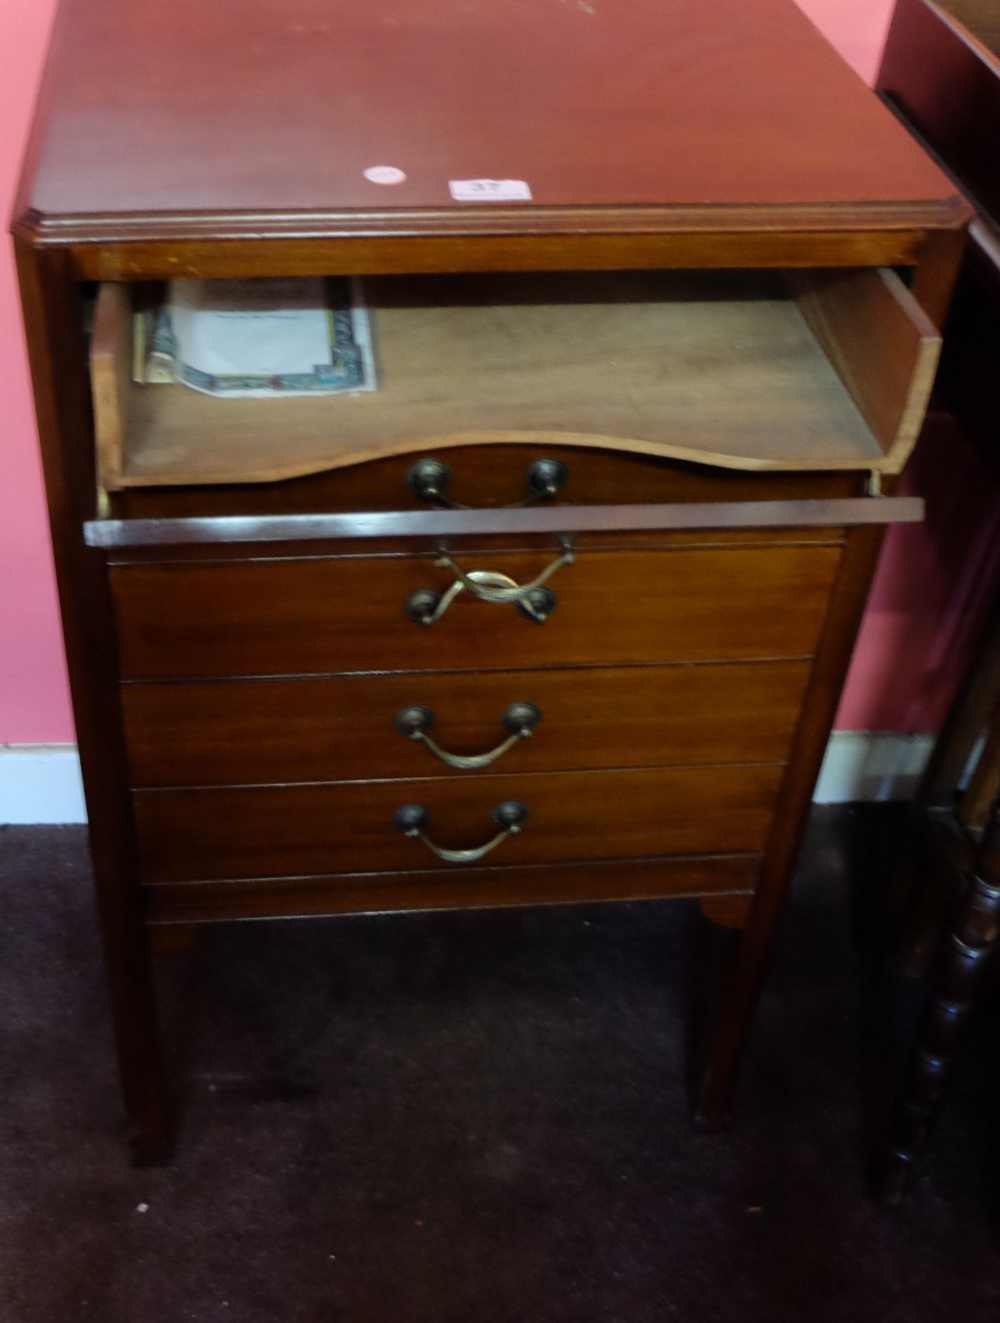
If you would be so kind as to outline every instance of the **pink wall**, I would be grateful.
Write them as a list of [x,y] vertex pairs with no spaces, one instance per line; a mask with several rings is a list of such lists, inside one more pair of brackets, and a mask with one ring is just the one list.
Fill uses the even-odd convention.
[[871,84],[875,78],[895,0],[796,0],[799,6],[861,77]]
[[904,477],[905,490],[924,496],[928,512],[923,526],[898,526],[887,539],[837,720],[839,728],[917,732],[939,729],[987,603],[995,597],[1000,571],[1000,505],[995,484],[972,449],[945,416],[931,416]]
[[[929,528],[894,531],[890,536],[837,725],[850,729],[930,730],[936,728],[960,659],[962,643],[976,617],[976,596],[963,557],[984,565],[998,542],[988,489],[975,475],[972,457],[955,471],[955,440],[938,435],[923,446],[908,482],[931,500]],[[29,391],[9,244],[0,245],[0,444],[4,479],[0,489],[0,743],[66,741],[73,739],[46,534]],[[55,0],[0,0],[0,210],[7,215]],[[798,0],[802,8],[864,78],[874,78],[893,0]],[[967,492],[979,492],[978,518],[971,518]],[[945,447],[950,463],[941,463]]]
[[[74,740],[63,661],[27,371],[10,246],[8,241],[0,244],[0,449],[3,477],[0,489],[0,742],[57,742]],[[47,36],[55,6],[54,0],[0,0],[0,214],[6,223]]]

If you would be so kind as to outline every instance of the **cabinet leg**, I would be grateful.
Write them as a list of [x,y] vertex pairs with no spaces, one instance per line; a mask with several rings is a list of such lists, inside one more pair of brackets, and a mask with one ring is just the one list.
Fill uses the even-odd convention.
[[757,994],[767,955],[767,944],[756,940],[752,928],[735,931],[732,922],[719,922],[710,910],[706,913],[716,931],[710,936],[716,948],[710,976],[716,987],[714,1008],[705,1018],[697,1067],[692,1077],[692,1098],[696,1123],[716,1129],[727,1124],[730,1117],[742,1054],[756,1004]]
[[900,1097],[892,1114],[882,1193],[886,1203],[899,1204],[918,1155],[937,1116],[950,1075],[963,1026],[976,1001],[984,970],[1000,936],[1000,799],[994,803],[982,842],[976,854],[968,887],[956,921],[946,935],[931,973],[931,993]]
[[172,1133],[164,1083],[149,947],[145,932],[140,928],[130,941],[105,939],[105,961],[108,980],[110,1005],[123,1099],[128,1123],[128,1147],[133,1164],[139,1166],[160,1164],[169,1158],[172,1145]]
[[109,1002],[122,1096],[128,1125],[127,1142],[132,1163],[137,1166],[154,1165],[168,1160],[172,1145],[172,1131],[161,1059],[161,1046],[154,987],[151,933],[145,922],[130,839],[122,822],[117,831],[108,829],[108,823],[98,812],[91,815],[91,853]]

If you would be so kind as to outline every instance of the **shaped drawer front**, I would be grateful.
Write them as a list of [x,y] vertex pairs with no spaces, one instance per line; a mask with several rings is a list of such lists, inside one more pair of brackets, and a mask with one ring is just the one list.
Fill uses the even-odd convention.
[[[810,671],[808,660],[552,670],[161,683],[143,682],[122,686],[133,785],[138,787],[278,783],[435,775],[471,776],[489,766],[502,773],[780,760],[786,756]],[[447,762],[454,755],[478,765]],[[482,760],[506,744],[495,759]]]
[[799,499],[848,498],[860,494],[858,472],[746,471],[700,465],[681,465],[652,455],[569,446],[495,443],[427,450],[377,459],[279,483],[236,483],[217,487],[129,486],[115,494],[115,513],[122,518],[214,517],[314,512],[403,511],[438,508],[431,492],[420,497],[421,482],[426,490],[434,478],[445,482],[448,496],[471,507],[488,509],[509,506],[535,495],[531,480],[536,473],[562,483],[551,497],[543,498],[541,504],[599,505]]
[[[452,571],[423,558],[331,558],[122,565],[111,568],[111,578],[117,603],[122,674],[126,679],[520,667],[802,656],[814,652],[841,555],[840,545],[776,545],[648,551],[586,551],[547,581],[557,600],[543,624],[522,615],[516,605],[482,601],[463,590],[429,627],[407,615],[407,603],[427,602],[427,593],[444,594],[456,581]],[[522,584],[535,580],[552,558],[549,553],[479,555],[474,561],[455,553],[466,571],[484,569]]]
[[489,862],[514,864],[760,850],[764,845],[783,768],[772,763],[723,767],[489,776],[278,787],[137,791],[134,796],[142,876],[147,883],[223,878],[267,877],[425,869],[441,863],[422,840],[408,837],[394,826],[394,816],[403,805],[419,805],[430,813],[426,836],[448,850],[475,850],[499,834],[493,814],[502,803],[522,802],[531,814],[520,833],[502,840]]

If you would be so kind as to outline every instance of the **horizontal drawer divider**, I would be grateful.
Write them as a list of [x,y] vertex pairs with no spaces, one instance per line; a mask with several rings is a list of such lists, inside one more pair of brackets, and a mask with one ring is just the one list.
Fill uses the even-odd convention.
[[352,539],[403,536],[447,537],[478,534],[535,533],[577,534],[592,531],[623,531],[652,529],[777,528],[921,522],[925,511],[922,499],[911,497],[862,497],[833,499],[601,506],[550,506],[515,509],[439,510],[119,520],[91,520],[84,524],[85,542],[92,547],[111,547]]
[[[609,669],[609,663],[603,661],[583,662],[568,661],[563,663],[522,664],[501,666],[416,668],[319,672],[257,673],[233,675],[143,677],[123,677],[119,683],[130,687],[208,684],[230,685],[303,680],[313,681],[347,679],[355,679],[360,675],[373,679],[405,675],[519,674],[523,672],[593,671]],[[663,662],[643,660],[623,662],[620,669],[675,670],[699,667],[765,666],[777,663],[810,662],[815,658],[811,652],[758,657],[696,659]]]
[[[324,880],[354,882],[402,876],[417,878],[432,873],[443,873],[459,885],[463,879],[489,874],[502,874],[512,871],[511,866],[498,864],[478,865],[457,870],[444,870],[439,866],[406,868],[404,875],[398,870],[376,870],[321,874],[283,874],[223,878],[187,879],[181,882],[143,880],[142,888],[150,891],[166,888],[248,885],[260,885],[278,882],[289,883]],[[757,860],[763,857],[761,851],[729,851],[718,853],[698,853],[640,856],[620,856],[590,860],[574,861],[569,865],[564,861],[546,861],[517,865],[517,872],[554,872],[570,866],[574,869],[597,869],[613,866],[632,866],[708,864]]]
[[[344,562],[361,561],[376,564],[437,559],[441,538],[431,544],[424,536],[365,541],[346,540],[335,545],[323,539],[290,543],[231,543],[167,544],[107,548],[107,563],[115,568],[157,565],[203,566],[236,562],[247,565],[303,562],[321,560]],[[672,530],[648,530],[649,541],[639,540],[648,534],[640,532],[567,534],[578,559],[600,552],[657,552],[664,555],[681,552],[750,549],[844,547],[846,528],[821,526],[797,529],[756,529]],[[551,534],[535,534],[498,541],[493,535],[463,538],[461,554],[475,557],[528,554],[551,549]]]
[[[177,792],[198,791],[208,793],[241,790],[264,790],[302,789],[327,786],[399,785],[417,787],[424,784],[456,783],[454,777],[442,775],[420,775],[414,776],[315,779],[304,781],[189,783],[130,787],[133,795],[152,796]],[[638,766],[626,764],[612,766],[582,764],[571,769],[535,770],[527,771],[507,770],[498,765],[489,767],[476,776],[500,780],[571,777],[587,773],[613,774],[645,772],[726,769],[787,766],[787,760],[771,759],[767,760],[735,760],[723,763],[669,763]]]

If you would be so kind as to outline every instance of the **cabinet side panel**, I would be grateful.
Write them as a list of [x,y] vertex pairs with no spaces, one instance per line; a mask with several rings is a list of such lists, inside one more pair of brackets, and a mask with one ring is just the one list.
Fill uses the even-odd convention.
[[884,532],[879,526],[851,529],[840,572],[831,594],[830,605],[786,774],[777,798],[775,816],[754,901],[746,927],[742,935],[721,1008],[711,1056],[700,1084],[697,1112],[708,1122],[718,1121],[728,1114],[737,1069],[759,996],[776,923],[799,848],[806,817],[870,587]]
[[120,483],[123,464],[123,453],[128,430],[128,409],[131,386],[132,354],[131,336],[132,312],[128,286],[106,283],[101,286],[96,304],[90,354],[90,367],[98,462],[102,487],[115,489]]
[[126,789],[126,763],[118,697],[117,650],[103,556],[83,546],[82,523],[94,515],[95,485],[91,412],[79,295],[66,259],[59,253],[39,254],[18,243],[17,255],[43,457],[66,651],[90,825],[90,839],[118,1056],[134,1154],[141,1161],[161,1156],[167,1146],[167,1128],[148,953],[136,873],[132,816]]

